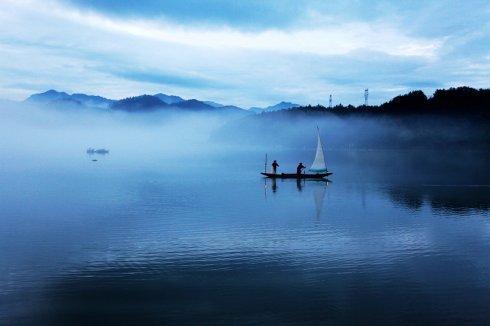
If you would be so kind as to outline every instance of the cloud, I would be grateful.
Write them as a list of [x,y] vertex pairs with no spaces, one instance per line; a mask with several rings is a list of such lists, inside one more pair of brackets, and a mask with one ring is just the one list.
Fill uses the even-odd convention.
[[194,77],[188,77],[176,74],[172,74],[155,71],[145,71],[133,70],[126,68],[111,71],[109,72],[115,75],[130,80],[163,85],[173,85],[191,88],[216,88],[223,89],[227,87],[226,85],[218,81],[214,81],[208,78]]
[[307,2],[299,0],[266,1],[258,0],[239,1],[221,0],[188,0],[184,1],[178,0],[146,0],[143,5],[140,0],[127,0],[123,1],[105,0],[69,0],[63,2],[82,8],[100,12],[111,17],[164,19],[176,23],[207,25],[232,25],[251,30],[275,27],[287,27],[298,20],[298,15],[306,6]]
[[440,82],[432,80],[411,80],[403,83],[403,85],[409,88],[416,89],[431,88],[435,89],[436,88],[442,88],[444,85]]
[[311,26],[285,30],[271,29],[255,32],[245,32],[228,27],[203,28],[174,24],[157,20],[125,20],[108,17],[95,12],[84,12],[49,1],[40,6],[34,1],[26,1],[30,4],[20,9],[31,9],[38,15],[50,16],[54,19],[69,22],[110,32],[114,32],[164,42],[187,45],[197,47],[223,49],[244,49],[292,53],[312,53],[322,55],[333,55],[344,54],[361,49],[374,50],[392,55],[403,56],[415,56],[430,57],[435,56],[443,41],[439,39],[427,39],[411,37],[391,26],[383,23],[344,23],[315,27]]
[[[190,98],[200,98],[245,106],[266,105],[283,100],[302,103],[324,103],[331,92],[343,103],[362,103],[362,89],[369,87],[374,101],[381,101],[417,86],[430,91],[435,85],[448,86],[463,83],[476,86],[488,84],[489,77],[482,74],[489,63],[489,50],[478,41],[488,39],[489,32],[484,30],[470,34],[443,33],[435,27],[429,33],[421,33],[419,24],[429,24],[426,17],[432,12],[432,20],[439,22],[435,7],[417,16],[414,8],[408,8],[406,17],[398,5],[377,1],[363,19],[361,13],[372,4],[355,1],[332,4],[332,10],[326,11],[322,1],[297,2],[302,5],[291,11],[281,2],[227,2],[222,12],[206,17],[193,8],[179,15],[171,13],[184,5],[170,0],[161,6],[155,1],[144,7],[133,8],[137,2],[116,2],[113,7],[110,1],[81,3],[76,1],[2,0],[0,4],[0,19],[7,28],[0,30],[0,97],[24,97],[35,91],[53,88],[69,91],[95,93],[108,97],[117,98],[144,93],[167,92]],[[202,5],[204,12],[220,6],[221,1],[209,1]],[[247,23],[258,20],[257,28],[248,28]],[[476,49],[475,53],[463,48],[467,45]],[[234,15],[242,17],[234,22]],[[269,18],[268,24],[259,22]],[[255,14],[253,8],[263,12]],[[346,10],[350,4],[354,10]],[[338,12],[347,12],[335,17]]]

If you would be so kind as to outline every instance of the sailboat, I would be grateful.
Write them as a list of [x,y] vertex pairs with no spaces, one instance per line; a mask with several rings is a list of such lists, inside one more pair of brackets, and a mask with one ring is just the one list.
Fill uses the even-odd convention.
[[272,178],[293,179],[291,178],[314,179],[321,179],[326,177],[332,174],[332,172],[328,172],[325,161],[323,145],[320,136],[319,129],[317,126],[317,145],[315,157],[313,163],[309,169],[309,173],[304,173],[300,174],[294,173],[279,173],[281,174],[274,173],[262,172],[261,174],[267,177]]

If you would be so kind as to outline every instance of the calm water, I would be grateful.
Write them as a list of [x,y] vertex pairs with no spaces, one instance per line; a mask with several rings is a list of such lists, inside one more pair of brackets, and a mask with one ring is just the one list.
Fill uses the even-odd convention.
[[[378,323],[488,323],[490,319],[490,185],[487,153],[381,152],[328,152],[328,160],[334,173],[330,182],[265,181],[257,173],[263,168],[262,153],[174,158],[165,153],[134,157],[126,153],[115,152],[94,162],[79,149],[71,153],[58,154],[39,161],[35,155],[24,157],[4,157],[0,171],[0,324],[75,324],[244,323],[359,324]],[[293,168],[297,157],[307,159],[312,153],[271,153],[283,167]]]

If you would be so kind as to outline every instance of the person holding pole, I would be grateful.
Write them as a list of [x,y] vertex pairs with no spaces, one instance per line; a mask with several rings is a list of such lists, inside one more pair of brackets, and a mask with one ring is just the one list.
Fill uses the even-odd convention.
[[272,164],[272,173],[274,174],[278,173],[275,171],[277,171],[277,167],[279,167],[279,165],[275,159]]
[[297,173],[299,176],[302,172],[302,170],[306,167],[301,163],[303,162],[300,162],[297,167]]

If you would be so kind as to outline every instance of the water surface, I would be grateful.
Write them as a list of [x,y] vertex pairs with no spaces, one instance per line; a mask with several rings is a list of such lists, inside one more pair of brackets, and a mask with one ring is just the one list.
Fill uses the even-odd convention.
[[[224,153],[176,158],[171,153],[163,152],[134,156],[126,152],[112,152],[94,162],[80,148],[41,159],[35,154],[19,157],[14,154],[2,162],[0,173],[0,324],[70,324],[253,323],[349,324],[354,323],[485,323],[489,321],[490,287],[490,187],[487,154],[395,151],[327,151],[327,162],[334,173],[329,182],[285,180],[274,183],[257,175],[263,167],[263,152]],[[282,169],[293,169],[298,158],[305,161],[313,154],[306,151],[278,151],[269,155],[278,159]]]

